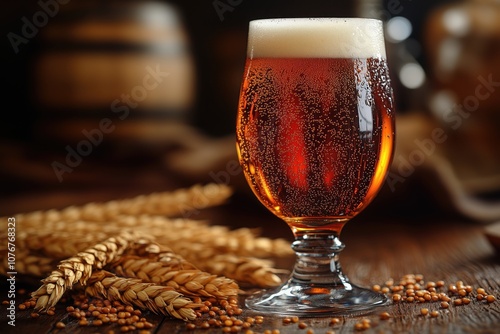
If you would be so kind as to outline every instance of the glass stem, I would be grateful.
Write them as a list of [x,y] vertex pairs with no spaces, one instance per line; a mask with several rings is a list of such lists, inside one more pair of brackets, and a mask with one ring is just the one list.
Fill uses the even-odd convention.
[[339,254],[344,248],[344,244],[338,239],[339,233],[330,231],[315,230],[313,231],[303,231],[295,234],[295,240],[292,244],[292,249],[296,252],[297,258],[290,282],[293,284],[297,284],[301,285],[306,284],[315,287],[329,286],[334,288],[350,290],[352,288],[347,277],[343,274],[341,266],[339,262]]

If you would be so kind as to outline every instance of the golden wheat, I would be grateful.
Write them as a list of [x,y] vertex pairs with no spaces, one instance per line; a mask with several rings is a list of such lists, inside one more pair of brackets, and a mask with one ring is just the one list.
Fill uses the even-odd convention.
[[170,287],[157,285],[153,283],[145,283],[138,279],[126,278],[120,277],[102,270],[94,273],[89,279],[86,289],[86,293],[90,296],[104,298],[112,301],[116,300],[128,305],[134,305],[144,309],[148,309],[155,313],[167,314],[179,319],[186,321],[196,319],[196,310],[204,305],[195,303],[190,299],[175,291]]
[[71,289],[76,283],[80,283],[84,285],[91,275],[93,270],[102,268],[124,252],[132,240],[137,239],[137,235],[122,232],[119,236],[108,238],[108,239],[89,248],[82,252],[80,252],[73,257],[67,259],[60,262],[57,269],[51,272],[49,276],[42,280],[42,286],[31,295],[37,300],[35,309],[41,311],[45,311],[56,305],[67,289]]
[[217,299],[226,299],[233,296],[237,296],[238,291],[238,287],[237,283],[230,279],[211,274],[197,269],[192,266],[189,270],[182,264],[187,262],[180,262],[164,255],[166,254],[160,254],[159,256],[150,258],[131,255],[122,256],[119,260],[113,263],[110,267],[113,272],[120,276],[127,277],[138,278],[145,282],[150,282],[162,285],[171,286],[177,291],[191,297],[199,297],[206,298],[213,297]]
[[73,206],[60,210],[39,211],[15,215],[16,222],[25,226],[32,225],[41,226],[43,222],[58,221],[71,222],[81,220],[107,222],[120,215],[139,215],[143,214],[173,216],[176,215],[185,215],[198,210],[223,203],[232,193],[231,189],[225,185],[212,183],[205,185],[196,185],[189,188],[183,188],[171,192],[155,193],[148,195],[142,195],[130,199],[116,200],[103,203],[91,203],[81,206]]

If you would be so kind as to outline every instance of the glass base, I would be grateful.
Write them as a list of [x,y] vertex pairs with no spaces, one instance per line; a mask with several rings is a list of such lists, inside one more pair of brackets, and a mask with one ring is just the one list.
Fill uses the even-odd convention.
[[317,285],[297,284],[290,281],[286,284],[273,290],[268,290],[254,294],[246,299],[245,303],[247,307],[253,310],[265,313],[271,313],[284,315],[317,316],[350,315],[358,315],[370,313],[377,307],[387,305],[388,299],[385,295],[363,288],[350,284],[338,286],[333,288],[325,286]]

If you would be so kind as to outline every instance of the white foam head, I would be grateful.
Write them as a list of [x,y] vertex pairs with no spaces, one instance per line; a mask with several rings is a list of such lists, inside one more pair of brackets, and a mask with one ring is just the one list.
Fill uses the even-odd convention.
[[373,19],[355,18],[286,18],[284,19],[267,19],[251,21],[249,27],[249,36],[247,54],[249,58],[275,57],[290,58],[386,58],[382,21]]

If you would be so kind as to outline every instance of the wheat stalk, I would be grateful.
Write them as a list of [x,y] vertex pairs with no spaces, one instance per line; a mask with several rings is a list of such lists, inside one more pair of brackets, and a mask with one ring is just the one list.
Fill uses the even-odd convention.
[[178,293],[171,287],[157,285],[153,283],[144,283],[140,279],[122,278],[105,271],[96,271],[90,278],[86,289],[86,293],[91,296],[109,299],[111,301],[116,300],[128,305],[134,305],[144,309],[148,309],[157,314],[161,313],[165,315],[170,315],[174,317],[186,321],[196,319],[196,312],[193,310],[203,306],[203,304],[198,304]]
[[183,243],[179,242],[172,247],[175,252],[200,269],[215,275],[227,277],[245,285],[249,285],[263,287],[273,287],[281,284],[281,278],[277,275],[287,273],[289,271],[273,268],[273,261],[249,257],[245,257],[228,254],[223,254],[207,251],[204,245]]
[[[27,243],[23,247],[41,251],[47,255],[61,256],[74,253],[85,248],[85,241],[87,247],[104,237],[115,235],[124,229],[132,229],[143,232],[152,237],[159,243],[168,245],[181,239],[196,243],[203,243],[212,249],[216,249],[220,253],[229,253],[242,256],[250,256],[262,258],[276,256],[280,257],[293,254],[288,241],[281,239],[273,239],[258,237],[257,231],[246,228],[231,230],[227,226],[210,225],[204,222],[194,220],[165,218],[160,216],[142,215],[138,216],[115,216],[106,223],[91,221],[47,221],[42,224],[19,223],[20,229],[19,242]],[[0,238],[0,249],[6,247],[6,238]],[[167,228],[170,233],[164,233]],[[53,238],[53,242],[47,238]],[[56,242],[58,238],[62,242]],[[66,244],[58,247],[62,243]]]
[[[143,226],[136,223],[137,230],[144,233],[153,232],[151,237],[171,246],[173,252],[163,254],[184,264],[184,267],[178,269],[189,269],[198,268],[209,273],[230,278],[243,283],[265,287],[279,285],[280,279],[276,274],[282,272],[274,268],[271,262],[265,261],[245,255],[249,253],[248,248],[244,247],[246,240],[241,236],[249,234],[245,232],[235,231],[240,235],[231,240],[232,234],[228,233],[224,234],[225,227],[213,227],[195,223],[194,225],[199,227],[197,231],[185,227],[191,225],[186,222],[176,219],[170,226],[167,220],[158,220],[166,223],[163,229],[163,237],[153,229],[146,232],[148,225]],[[118,233],[116,228],[103,228],[106,232],[98,230],[98,226],[89,225],[95,229],[94,234],[89,231],[85,233],[77,229],[72,233],[64,231],[44,232],[40,235],[33,234],[18,241],[23,245],[21,249],[29,250],[30,254],[59,260],[69,257],[95,244],[96,240],[100,240]],[[17,272],[29,274],[37,274],[36,262],[27,258],[26,262],[30,261],[30,267],[19,267]],[[267,243],[266,254],[275,248]],[[23,261],[24,254],[18,254],[17,261]],[[47,271],[45,266],[38,269],[39,274]],[[160,252],[161,247],[156,244],[148,247],[157,247],[156,253]],[[259,269],[254,271],[246,271],[248,267]],[[234,269],[237,263],[242,269]],[[139,247],[139,243],[135,242],[133,247]],[[164,233],[165,229],[169,229],[169,233]],[[134,253],[142,256],[146,253]],[[248,243],[253,243],[250,237]],[[184,231],[191,232],[186,235]],[[176,236],[180,239],[174,241]],[[6,262],[3,269],[7,268]],[[107,227],[113,224],[106,224]]]
[[[46,255],[62,258],[67,257],[92,245],[98,240],[115,235],[124,229],[132,229],[139,232],[143,232],[152,237],[159,243],[168,245],[179,240],[186,240],[193,243],[201,243],[219,253],[229,253],[242,256],[250,256],[262,258],[269,257],[280,257],[293,254],[288,241],[281,239],[273,239],[258,237],[256,231],[246,228],[231,230],[225,226],[209,225],[205,222],[185,219],[174,219],[157,216],[140,215],[142,216],[118,216],[106,223],[90,221],[77,221],[73,222],[59,221],[48,221],[36,226],[20,223],[18,238],[21,247],[39,251]],[[6,238],[1,237],[0,242],[0,249],[7,248]],[[166,229],[170,233],[165,233]]]
[[136,242],[127,251],[127,255],[123,255],[115,262],[109,266],[116,274],[126,277],[139,278],[146,282],[150,282],[173,287],[177,291],[189,296],[196,297],[213,297],[217,299],[225,299],[237,295],[238,291],[238,285],[233,280],[208,273],[199,270],[192,264],[168,248],[146,240],[142,242]]
[[[240,253],[246,254],[246,251],[239,252],[233,248],[223,246],[217,241],[194,235],[192,237],[186,236],[175,242],[168,236],[168,242],[173,251],[163,254],[164,260],[169,257],[171,262],[175,259],[184,266],[177,269],[192,269],[197,268],[209,273],[230,278],[238,282],[263,287],[275,286],[280,284],[280,278],[275,274],[284,272],[274,268],[272,262],[246,256],[234,255]],[[60,234],[56,233],[51,235],[31,236],[31,240],[25,242],[26,249],[37,251],[47,257],[57,260],[68,257],[96,243],[92,234],[79,233],[70,237],[65,232]],[[142,250],[133,252],[131,248],[128,253],[142,256],[153,253],[160,253],[163,249],[155,243],[147,246],[157,250],[146,252]],[[24,271],[24,267],[19,267],[18,272],[29,274],[37,274],[36,262],[32,261],[28,271]],[[104,236],[118,233],[114,231],[107,233],[98,233],[101,241]],[[146,247],[139,242],[131,243],[130,247]],[[39,273],[46,272],[46,266],[38,269]],[[17,261],[23,261],[23,254],[19,254]],[[52,275],[52,279],[60,277],[61,273]],[[246,270],[253,267],[254,271]],[[4,270],[8,267],[4,263]],[[175,233],[168,233],[174,236]]]
[[72,288],[74,284],[78,283],[85,284],[92,274],[93,269],[101,269],[108,263],[114,260],[117,256],[121,255],[128,246],[138,236],[133,234],[124,232],[117,236],[109,238],[106,240],[77,254],[73,257],[67,259],[60,262],[57,269],[51,272],[49,276],[42,280],[42,286],[31,295],[37,300],[35,310],[45,311],[54,306],[60,299],[66,290]]
[[[173,252],[170,248],[160,245],[153,241],[147,239],[143,239],[135,242],[128,248],[125,254],[117,261],[112,265],[118,265],[122,264],[127,256],[130,258],[136,257],[137,258],[141,258],[147,261],[160,262],[165,269],[172,270],[180,270],[197,269],[194,265],[185,260],[182,256]],[[127,268],[133,271],[141,267],[136,262],[137,268],[131,266]],[[128,264],[132,266],[132,263]]]
[[173,262],[171,257],[161,253],[158,257],[148,258],[131,255],[123,256],[109,267],[118,275],[126,277],[139,278],[145,282],[150,282],[162,285],[171,286],[177,291],[187,296],[208,298],[213,297],[217,299],[228,299],[229,297],[236,296],[238,292],[238,285],[233,280],[215,275],[196,269],[191,265],[192,269],[185,269],[185,262],[179,262],[176,257]]
[[[149,235],[153,237],[155,241],[160,244],[169,245],[176,253],[178,249],[190,244],[203,245],[196,248],[199,249],[203,248],[203,253],[208,254],[229,254],[246,257],[256,257],[260,258],[279,257],[289,256],[294,254],[291,249],[289,241],[282,239],[273,239],[257,236],[257,231],[246,228],[241,228],[233,230],[226,226],[216,225],[211,225],[198,221],[179,219],[169,219],[164,217],[143,215],[136,217],[130,216],[117,218],[117,224],[124,227],[129,226],[138,226],[140,230],[147,229]],[[165,233],[165,229],[169,229],[169,233]]]
[[[275,240],[256,237],[255,231],[244,228],[232,230],[224,226],[211,226],[204,222],[182,219],[172,219],[156,216],[148,216],[142,215],[137,217],[131,216],[120,216],[108,224],[102,224],[101,222],[79,221],[69,224],[62,222],[47,222],[38,230],[29,228],[21,233],[18,239],[23,248],[47,257],[51,257],[58,260],[69,257],[93,245],[98,241],[117,234],[122,230],[133,229],[137,232],[148,235],[158,243],[169,245],[174,252],[204,271],[234,279],[242,283],[256,284],[263,287],[277,285],[278,279],[275,274],[279,272],[268,262],[254,261],[250,258],[257,257],[281,256],[293,254],[287,241],[280,239]],[[235,261],[234,256],[245,258],[239,261],[243,267],[243,263],[252,262],[251,266],[257,267],[261,269],[249,275],[236,275],[233,269]],[[231,261],[224,265],[222,259],[215,264],[211,258],[223,254],[231,254]],[[219,270],[213,273],[212,268],[226,268],[230,270]],[[4,242],[3,249],[7,246]]]
[[26,225],[41,226],[41,222],[58,221],[72,222],[80,220],[95,221],[103,222],[112,220],[119,215],[139,215],[143,214],[171,216],[184,214],[201,209],[223,203],[232,193],[231,189],[227,185],[211,183],[203,186],[197,185],[188,188],[184,188],[169,192],[155,193],[148,195],[142,195],[130,199],[116,200],[103,203],[91,203],[81,206],[73,206],[60,210],[39,211],[15,215],[16,222]]
[[[201,270],[217,276],[224,276],[239,282],[262,287],[272,287],[281,284],[281,279],[277,274],[284,273],[288,273],[288,271],[273,268],[273,262],[269,260],[265,260],[252,257],[247,257],[225,253],[210,243],[198,243],[190,239],[184,239],[170,242],[171,249],[167,248],[162,249],[160,245],[148,245],[149,251],[135,251],[135,255],[145,256],[146,255],[153,255],[154,262],[161,261],[163,251],[164,262],[172,262],[171,258],[173,253],[178,261],[191,264]],[[135,267],[129,274],[133,276],[133,271],[140,271],[139,263],[135,263]],[[140,274],[147,276],[146,272]],[[134,267],[134,262],[129,265]],[[129,252],[129,254],[134,254],[134,252]]]
[[247,283],[253,286],[265,287],[266,288],[280,285],[282,281],[278,274],[289,274],[288,270],[276,269],[272,267],[273,263],[272,261],[248,257],[240,257],[229,254],[223,254],[216,256],[200,268],[218,275],[224,275],[239,282]]
[[[227,186],[210,184],[206,186],[197,186],[168,193],[153,194],[128,200],[113,201],[99,204],[91,203],[81,207],[72,207],[62,210],[52,210],[15,216],[20,227],[18,237],[19,246],[27,250],[29,254],[59,260],[70,257],[94,245],[99,241],[114,236],[124,230],[132,230],[149,236],[158,243],[168,245],[177,253],[199,268],[209,273],[228,277],[244,283],[256,284],[260,286],[275,286],[280,279],[274,274],[279,272],[268,262],[261,262],[253,257],[263,258],[293,254],[287,241],[280,239],[274,240],[258,237],[256,231],[244,228],[232,230],[224,226],[212,226],[204,222],[185,219],[174,219],[150,214],[159,214],[180,213],[179,209],[189,205],[198,208],[216,204],[226,199],[230,191]],[[240,259],[219,257],[217,263],[211,263],[213,257],[222,254],[236,256]],[[6,238],[0,236],[0,253],[7,249]],[[243,275],[238,273],[244,271],[246,267],[259,268],[255,272]],[[60,273],[51,275],[56,282],[64,276]],[[24,269],[34,274],[37,269],[32,266]],[[235,270],[235,262],[244,269]],[[39,268],[41,274],[45,269]]]
[[175,272],[170,272],[161,277],[162,283],[172,287],[177,291],[189,296],[205,298],[215,298],[219,300],[225,300],[237,296],[239,288],[237,283],[233,280],[220,276],[215,275],[199,270],[183,270]]
[[[220,252],[225,252],[242,256],[265,257],[286,256],[294,253],[290,247],[290,242],[283,239],[274,239],[258,237],[258,231],[247,228],[242,228],[231,230],[228,226],[215,225],[211,225],[198,221],[178,219],[174,220],[162,217],[142,215],[135,217],[120,217],[118,220],[120,225],[127,226],[133,225],[147,227],[150,235],[154,236],[156,241],[161,244],[169,245],[179,240],[185,240],[194,243],[201,243],[212,249],[216,249]],[[171,227],[171,233],[165,233],[165,226]]]
[[63,231],[52,230],[46,231],[42,230],[38,232],[34,231],[24,231],[17,239],[19,249],[26,249],[44,256],[59,260],[69,257],[96,244],[101,240],[105,240],[113,235],[119,234],[119,231],[112,233],[103,232],[96,229],[92,231],[84,232],[76,230],[67,230]]

